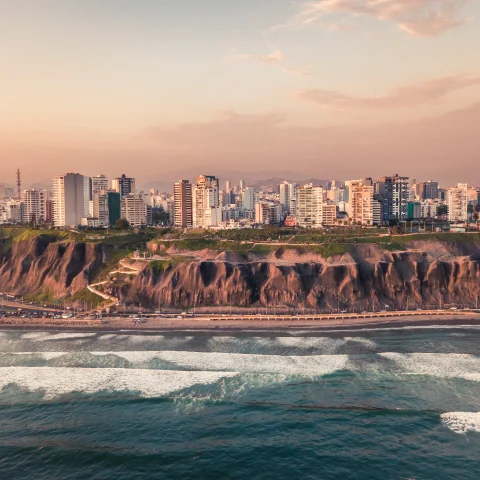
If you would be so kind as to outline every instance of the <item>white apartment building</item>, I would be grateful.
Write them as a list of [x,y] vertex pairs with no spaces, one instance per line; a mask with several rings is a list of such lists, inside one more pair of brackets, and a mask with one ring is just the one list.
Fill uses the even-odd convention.
[[98,176],[91,177],[92,189],[92,197],[93,199],[93,195],[101,193],[103,191],[107,192],[109,188],[109,184],[108,177],[105,175],[96,175]]
[[456,187],[449,188],[447,192],[448,216],[448,220],[453,222],[460,221],[468,221],[468,185],[459,183]]
[[205,223],[204,227],[209,228],[218,226],[218,224],[222,222],[222,211],[221,207],[208,207],[210,208],[206,208],[204,213]]
[[84,176],[76,173],[67,173],[67,174],[56,176],[53,180],[53,222],[56,227],[74,227],[80,225],[84,216],[89,216],[85,214],[85,183]]
[[98,227],[104,227],[109,226],[109,212],[108,195],[105,190],[101,190],[106,193],[97,193],[93,194],[92,207],[92,217],[98,219]]
[[[206,228],[211,220],[211,211],[209,220],[206,216],[206,210],[209,209],[219,207],[219,182],[217,178],[212,176],[206,176],[202,175],[197,177],[196,183],[192,189],[192,222],[194,228]],[[221,217],[217,220],[221,222]]]
[[11,199],[6,202],[6,217],[8,223],[23,223],[23,204],[20,200],[16,199]]
[[254,211],[255,209],[255,204],[257,203],[258,195],[257,195],[253,186],[248,186],[244,189],[242,199],[243,197],[242,204],[242,205],[245,210]]
[[[280,186],[280,203],[283,207],[284,212],[288,213],[293,215],[292,208],[295,209],[296,190],[298,185],[294,183],[290,183],[285,181]],[[291,204],[293,200],[293,205]]]
[[91,212],[92,190],[92,181],[91,177],[87,176],[84,176],[84,216],[86,217],[90,216]]
[[322,218],[323,216],[322,224],[326,226],[332,226],[336,225],[337,219],[337,208],[335,204],[331,203],[324,203],[322,209]]
[[23,190],[21,199],[23,206],[22,219],[23,223],[35,222],[36,223],[44,223],[46,220],[46,214],[47,194],[46,190],[29,189],[31,190]]
[[359,180],[357,181],[353,181],[347,182],[349,186],[349,200],[347,209],[349,216],[354,224],[369,225],[373,225],[373,194],[374,187],[370,185],[365,184],[363,180]]
[[323,221],[323,188],[319,186],[314,186],[311,184],[297,188],[296,205],[296,218],[297,226],[305,228],[321,228]]
[[277,225],[281,222],[283,209],[282,205],[275,203],[263,201],[256,204],[255,209],[255,223],[260,224],[271,225]]
[[143,195],[138,195],[131,193],[122,198],[121,203],[121,218],[126,219],[132,227],[140,227],[149,225],[148,218],[148,211],[147,204],[145,203]]

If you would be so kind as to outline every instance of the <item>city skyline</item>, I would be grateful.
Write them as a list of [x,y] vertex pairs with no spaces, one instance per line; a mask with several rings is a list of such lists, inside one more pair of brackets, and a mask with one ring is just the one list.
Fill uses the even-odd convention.
[[[8,182],[17,167],[25,172],[24,184],[45,183],[58,172],[72,171],[74,165],[112,177],[116,172],[129,170],[132,164],[142,167],[137,177],[143,185],[149,179],[172,181],[193,170],[215,171],[221,178],[234,177],[241,167],[257,178],[283,176],[283,172],[298,172],[299,177],[335,178],[360,177],[365,172],[374,177],[401,167],[417,178],[435,177],[444,184],[459,182],[478,160],[480,148],[476,125],[480,123],[480,62],[472,46],[480,42],[480,3],[469,0],[366,1],[344,0],[259,2],[251,0],[240,2],[215,0],[167,2],[150,0],[86,2],[53,0],[13,2],[1,0],[0,34],[4,64],[0,142],[0,181]],[[468,172],[471,183],[480,184],[480,172]],[[267,177],[254,172],[272,172]]]

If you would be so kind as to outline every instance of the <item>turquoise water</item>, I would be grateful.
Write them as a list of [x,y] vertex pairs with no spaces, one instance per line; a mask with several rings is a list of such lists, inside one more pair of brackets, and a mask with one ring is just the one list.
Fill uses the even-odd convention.
[[289,479],[293,478],[332,479],[478,479],[480,474],[480,364],[480,329],[473,327],[456,327],[322,332],[152,332],[72,333],[21,331],[0,331],[0,478],[83,479],[149,479],[154,478]]

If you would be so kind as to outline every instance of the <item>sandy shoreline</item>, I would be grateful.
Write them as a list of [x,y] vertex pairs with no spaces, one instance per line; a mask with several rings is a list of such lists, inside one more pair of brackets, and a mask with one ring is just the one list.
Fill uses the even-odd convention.
[[480,326],[480,314],[471,313],[436,316],[416,316],[369,318],[319,320],[273,321],[232,321],[228,320],[216,321],[201,319],[152,319],[133,327],[131,319],[107,319],[100,321],[90,321],[86,320],[66,321],[62,320],[54,321],[32,321],[12,318],[0,319],[0,329],[56,330],[103,331],[129,331],[133,332],[172,331],[224,331],[237,332],[283,330],[290,330],[294,331],[299,329],[312,331],[366,329],[417,327],[448,326]]

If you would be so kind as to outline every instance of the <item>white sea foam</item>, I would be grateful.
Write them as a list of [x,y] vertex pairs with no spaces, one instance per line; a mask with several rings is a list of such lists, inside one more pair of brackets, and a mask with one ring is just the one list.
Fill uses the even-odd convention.
[[398,368],[398,374],[402,373],[420,375],[429,375],[441,378],[463,378],[469,380],[476,381],[480,376],[480,358],[476,356],[467,354],[449,354],[427,353],[408,353],[406,354],[389,352],[377,354],[386,359],[393,361]]
[[235,353],[256,352],[264,354],[270,350],[274,353],[281,349],[301,350],[316,350],[322,354],[346,353],[339,350],[347,348],[349,353],[358,353],[354,350],[362,349],[373,350],[376,348],[376,343],[370,339],[359,337],[332,338],[330,337],[299,337],[295,336],[263,337],[242,337],[216,336],[208,339],[208,347],[210,351],[214,352]]
[[480,433],[480,412],[475,413],[467,412],[450,412],[441,415],[442,423],[448,428],[454,432],[460,434],[464,434],[468,432],[473,432]]
[[40,341],[62,340],[79,339],[94,337],[96,333],[60,333],[54,334],[47,332],[28,332],[21,335],[21,339]]
[[38,367],[6,367],[0,369],[0,389],[12,383],[31,392],[44,392],[45,398],[49,399],[75,392],[80,392],[90,394],[103,391],[116,392],[140,392],[143,397],[154,397],[163,396],[199,384],[204,385],[213,384],[224,378],[233,377],[238,374],[234,372],[196,372],[145,370],[98,368],[60,368]]
[[20,356],[26,355],[24,356],[36,356],[43,359],[48,361],[49,360],[58,358],[68,354],[65,352],[9,352],[7,353],[0,353],[0,356],[7,356],[11,355]]
[[156,359],[169,362],[185,369],[207,371],[230,371],[256,373],[276,373],[290,375],[323,375],[346,369],[348,362],[348,355],[293,356],[265,355],[255,355],[203,352],[167,351],[156,352],[140,351],[128,352],[91,352],[92,355],[115,355],[134,364],[144,364]]

